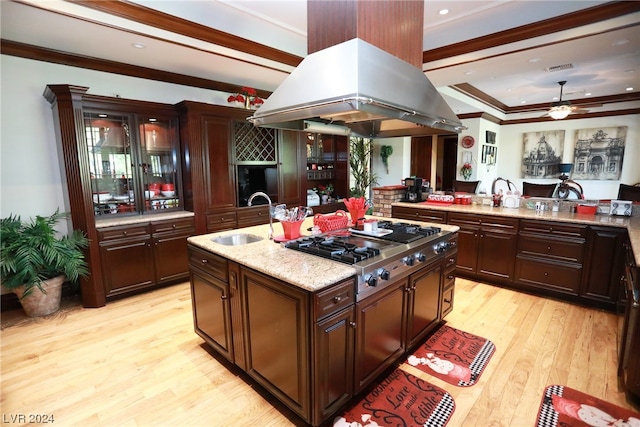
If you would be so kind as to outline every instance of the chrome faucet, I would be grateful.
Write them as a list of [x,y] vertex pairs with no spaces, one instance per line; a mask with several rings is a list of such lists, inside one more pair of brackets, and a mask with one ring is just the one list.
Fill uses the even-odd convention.
[[271,240],[273,239],[273,235],[272,214],[272,202],[270,198],[266,193],[262,192],[256,192],[251,195],[248,200],[247,204],[250,206],[252,205],[252,201],[255,197],[260,196],[264,197],[268,202],[269,204],[269,228],[268,239]]

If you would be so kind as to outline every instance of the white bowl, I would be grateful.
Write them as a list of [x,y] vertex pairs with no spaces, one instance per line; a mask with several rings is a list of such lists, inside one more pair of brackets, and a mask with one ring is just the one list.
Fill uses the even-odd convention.
[[162,195],[166,197],[173,197],[175,195],[175,191],[161,191]]
[[145,191],[145,199],[149,199],[152,198],[155,194],[156,193],[152,190],[149,190]]

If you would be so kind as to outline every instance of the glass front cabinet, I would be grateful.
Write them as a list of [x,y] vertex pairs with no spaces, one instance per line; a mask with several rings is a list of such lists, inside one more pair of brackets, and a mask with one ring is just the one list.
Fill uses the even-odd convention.
[[163,117],[159,115],[137,114],[99,109],[85,109],[83,111],[85,137],[87,145],[90,176],[94,210],[96,217],[109,217],[116,215],[142,214],[160,210],[164,211],[181,208],[178,152],[178,120],[174,117]]

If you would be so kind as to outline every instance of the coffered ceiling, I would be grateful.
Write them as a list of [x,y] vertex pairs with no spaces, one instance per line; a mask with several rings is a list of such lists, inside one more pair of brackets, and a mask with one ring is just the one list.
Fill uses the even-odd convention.
[[[573,117],[586,117],[621,110],[640,113],[640,2],[504,0],[500,1],[425,1],[422,70],[445,97],[454,111],[461,117],[488,114],[500,121],[543,120],[547,108],[560,94],[559,81],[566,81],[563,98],[584,109]],[[237,86],[253,86],[265,95],[274,90],[306,55],[306,0],[156,0],[112,1],[6,0],[0,2],[2,53],[226,91],[234,91]]]

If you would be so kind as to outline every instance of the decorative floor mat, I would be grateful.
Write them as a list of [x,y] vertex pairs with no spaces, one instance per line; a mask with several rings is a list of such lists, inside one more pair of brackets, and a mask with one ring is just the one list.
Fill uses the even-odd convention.
[[495,351],[495,345],[487,339],[447,326],[443,325],[415,352],[407,360],[408,364],[453,385],[464,387],[470,386],[476,383]]
[[334,419],[333,427],[348,427],[385,426],[408,427],[417,426],[444,427],[448,422],[455,409],[455,404],[451,395],[444,390],[400,369],[397,369],[361,400],[344,413]]
[[623,408],[567,387],[558,385],[554,385],[546,387],[538,414],[536,427],[554,427],[558,426],[567,427],[596,426],[621,426],[640,427],[640,413]]

